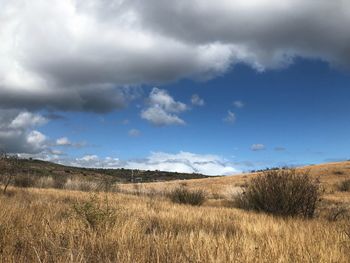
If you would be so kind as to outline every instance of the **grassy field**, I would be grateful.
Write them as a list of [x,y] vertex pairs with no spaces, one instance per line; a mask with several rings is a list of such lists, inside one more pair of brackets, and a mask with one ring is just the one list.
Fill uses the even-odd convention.
[[[350,262],[350,222],[348,217],[340,216],[332,220],[336,208],[348,209],[350,204],[350,192],[339,192],[336,186],[345,179],[349,179],[350,162],[311,167],[313,176],[319,176],[325,191],[319,211],[314,219],[280,218],[261,213],[249,212],[233,208],[229,201],[229,196],[223,193],[236,190],[254,175],[243,175],[232,177],[192,180],[167,183],[142,184],[121,186],[136,194],[73,191],[65,190],[9,187],[7,194],[0,194],[0,262]],[[172,203],[163,195],[157,195],[181,184],[185,184],[188,189],[200,188],[208,192],[209,199],[200,207],[176,204]]]
[[[185,184],[190,189],[200,189],[205,191],[214,198],[220,197],[224,198],[228,198],[235,192],[240,190],[242,186],[246,185],[252,177],[256,176],[260,173],[249,173],[245,174],[241,174],[232,176],[228,176],[190,180],[177,180],[166,182],[160,182],[144,184],[138,184],[138,188],[145,192],[154,191],[169,191],[180,184]],[[339,202],[344,202],[350,204],[350,195],[337,190],[339,183],[350,178],[350,161],[345,162],[329,163],[299,168],[299,170],[308,170],[311,176],[316,179],[320,180],[321,184],[324,189],[324,193],[323,198]],[[141,191],[133,184],[125,184],[119,186],[123,189],[131,192],[136,190]]]

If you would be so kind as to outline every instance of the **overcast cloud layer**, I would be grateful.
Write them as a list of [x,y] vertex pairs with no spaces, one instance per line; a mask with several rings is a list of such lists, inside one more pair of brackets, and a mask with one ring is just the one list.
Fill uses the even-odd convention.
[[206,78],[213,77],[226,71],[233,63],[244,62],[259,70],[284,66],[289,64],[295,56],[318,58],[336,64],[349,66],[350,56],[350,34],[346,25],[350,24],[350,3],[346,0],[251,0],[241,1],[219,0],[215,1],[193,0],[164,1],[116,0],[54,0],[50,1],[0,0],[0,105],[5,108],[18,107],[31,109],[52,108],[64,110],[93,111],[102,112],[122,107],[130,97],[130,89],[119,88],[137,84],[160,83],[185,77]]

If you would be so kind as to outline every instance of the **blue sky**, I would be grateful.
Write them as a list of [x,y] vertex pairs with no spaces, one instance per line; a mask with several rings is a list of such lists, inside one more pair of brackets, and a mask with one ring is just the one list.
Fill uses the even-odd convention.
[[[239,170],[247,170],[275,166],[308,164],[347,159],[349,155],[350,142],[348,136],[350,129],[349,115],[350,111],[350,93],[349,84],[350,76],[347,72],[334,69],[325,62],[299,59],[292,66],[283,69],[259,72],[244,65],[237,65],[221,76],[207,81],[182,80],[167,84],[155,86],[165,90],[176,100],[188,105],[189,109],[178,115],[187,123],[183,125],[171,125],[157,126],[141,118],[140,114],[147,104],[147,97],[155,85],[142,87],[142,94],[124,109],[106,114],[84,113],[60,113],[65,119],[51,121],[39,130],[51,138],[67,137],[71,142],[85,143],[84,147],[70,147],[66,152],[71,156],[97,155],[102,158],[110,156],[125,160],[146,158],[153,152],[162,152],[176,154],[182,151],[200,154],[213,154],[222,157]],[[196,94],[204,101],[204,105],[192,105],[191,100],[192,94]],[[232,123],[225,121],[228,111],[234,112],[236,118]],[[140,132],[134,136],[128,135],[132,129]],[[253,150],[251,146],[260,144],[262,149]],[[238,107],[234,105],[238,100],[243,104]]]
[[350,22],[350,3],[343,1],[266,0],[232,1],[182,0],[167,2],[160,0],[139,1],[135,0],[63,0],[41,1],[5,0],[0,2],[0,150],[26,157],[31,157],[75,166],[144,169],[203,173],[213,175],[228,174],[274,166],[313,164],[350,158],[349,122],[350,104],[350,34],[347,26]]

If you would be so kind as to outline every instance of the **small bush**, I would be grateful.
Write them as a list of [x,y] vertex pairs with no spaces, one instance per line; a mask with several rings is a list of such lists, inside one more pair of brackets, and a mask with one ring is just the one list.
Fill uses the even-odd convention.
[[74,204],[73,208],[76,215],[80,220],[82,220],[85,226],[94,230],[101,230],[109,228],[107,227],[111,227],[115,224],[116,218],[116,210],[111,208],[108,203],[106,198],[104,202],[104,206],[101,205],[97,195],[92,195],[89,200],[81,203]]
[[345,191],[343,192],[350,191],[350,179],[343,181],[338,185],[338,190],[341,191]]
[[344,172],[340,170],[337,170],[333,172],[335,175],[344,175]]
[[320,197],[320,192],[319,183],[311,178],[308,172],[298,172],[293,169],[291,170],[273,170],[267,171],[253,179],[242,193],[236,195],[233,201],[236,206],[243,209],[250,210],[260,211],[280,216],[300,216],[306,218],[310,218],[314,216],[317,203]]
[[169,197],[172,202],[182,204],[187,204],[195,206],[199,206],[203,204],[206,199],[206,197],[205,192],[204,192],[200,190],[195,190],[191,191],[182,186],[179,187],[170,192]]

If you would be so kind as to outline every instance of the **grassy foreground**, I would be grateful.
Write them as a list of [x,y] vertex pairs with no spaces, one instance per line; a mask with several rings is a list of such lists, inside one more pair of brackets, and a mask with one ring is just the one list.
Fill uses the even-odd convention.
[[[100,205],[100,211],[113,211],[102,215],[85,205],[90,203],[92,194],[75,191],[31,188],[27,189],[11,188],[7,195],[0,195],[0,262],[350,262],[350,237],[346,235],[348,221],[344,220],[330,222],[322,217],[310,220],[275,218],[267,215],[244,211],[219,205],[210,201],[200,207],[196,207],[174,204],[161,197],[152,197],[128,195],[117,193],[97,193],[94,205]],[[88,222],[81,211],[77,207],[92,211],[92,222]]]

